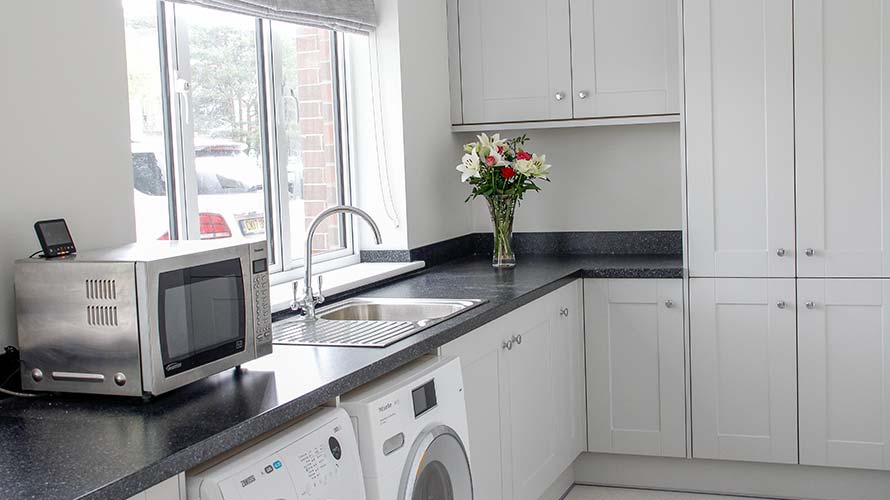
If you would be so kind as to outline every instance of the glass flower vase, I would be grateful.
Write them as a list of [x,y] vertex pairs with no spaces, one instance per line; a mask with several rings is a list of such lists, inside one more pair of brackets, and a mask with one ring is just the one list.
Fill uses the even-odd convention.
[[515,210],[517,205],[517,197],[510,195],[491,195],[485,197],[488,203],[493,227],[493,249],[492,266],[499,269],[506,269],[515,267],[516,261],[512,246],[513,227]]

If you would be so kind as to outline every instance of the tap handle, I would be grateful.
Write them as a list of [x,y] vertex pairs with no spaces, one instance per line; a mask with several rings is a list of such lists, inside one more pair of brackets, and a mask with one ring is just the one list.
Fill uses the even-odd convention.
[[318,294],[316,297],[316,304],[320,304],[324,302],[325,298],[323,294],[323,277],[320,273],[318,276]]
[[292,284],[293,294],[291,305],[291,309],[294,311],[299,311],[302,307],[302,301],[300,295],[300,282],[295,280]]

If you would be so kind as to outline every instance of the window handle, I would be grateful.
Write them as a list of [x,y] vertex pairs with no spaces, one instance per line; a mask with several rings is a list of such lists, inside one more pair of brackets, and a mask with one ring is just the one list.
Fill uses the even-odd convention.
[[174,90],[181,98],[180,104],[181,108],[181,112],[185,123],[190,124],[190,94],[191,86],[190,81],[179,77],[176,77],[174,84]]

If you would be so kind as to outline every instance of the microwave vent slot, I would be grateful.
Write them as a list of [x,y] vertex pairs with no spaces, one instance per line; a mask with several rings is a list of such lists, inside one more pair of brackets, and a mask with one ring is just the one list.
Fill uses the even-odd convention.
[[87,319],[87,324],[91,326],[114,327],[118,326],[118,311],[117,306],[103,306],[91,305],[86,307]]
[[90,300],[116,300],[116,280],[110,279],[85,279],[86,298]]

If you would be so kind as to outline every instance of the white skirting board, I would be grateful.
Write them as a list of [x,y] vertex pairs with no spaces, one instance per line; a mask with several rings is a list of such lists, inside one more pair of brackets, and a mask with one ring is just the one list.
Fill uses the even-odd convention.
[[606,486],[616,486],[716,494],[802,500],[890,500],[890,472],[794,465],[636,456],[614,454],[582,453],[575,462],[575,483]]
[[571,464],[541,496],[538,500],[562,500],[568,493],[574,484],[574,469]]

